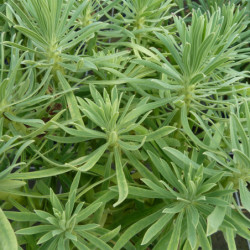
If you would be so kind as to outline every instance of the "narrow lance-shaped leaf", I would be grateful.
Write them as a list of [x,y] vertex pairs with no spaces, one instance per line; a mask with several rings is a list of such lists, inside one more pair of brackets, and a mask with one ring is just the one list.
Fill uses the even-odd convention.
[[225,216],[227,207],[224,207],[216,206],[212,213],[208,216],[207,221],[208,225],[207,226],[207,234],[208,236],[216,232],[221,224],[222,224],[224,217]]
[[165,214],[156,221],[146,232],[143,238],[141,245],[145,245],[146,244],[162,230],[167,224],[170,221],[173,216],[172,214]]
[[125,200],[128,194],[128,187],[125,175],[124,174],[122,166],[121,158],[119,150],[116,146],[114,149],[114,153],[116,168],[117,181],[118,185],[119,195],[118,201],[113,205],[114,207],[117,206]]
[[190,210],[187,213],[187,229],[188,239],[190,244],[193,250],[194,249],[195,249],[196,244],[197,240],[196,235],[196,228],[192,220],[193,219]]
[[180,238],[181,232],[181,228],[184,212],[182,211],[178,216],[176,220],[176,222],[174,226],[174,228],[170,241],[168,245],[167,250],[177,250],[179,245]]
[[[102,156],[107,149],[108,147],[108,143],[107,143],[103,145],[93,152],[92,153],[88,159],[89,160],[77,169],[80,171],[85,172],[91,169],[97,162]],[[67,164],[70,165],[70,164],[71,163]]]
[[[67,101],[69,110],[73,120],[74,120],[81,125],[84,125],[80,112],[78,106],[76,98],[72,91],[68,93],[67,92],[66,97]],[[57,71],[57,75],[60,82],[62,86],[63,90],[67,90],[71,89],[70,85],[69,84],[66,80],[62,73],[59,71]]]
[[16,250],[18,249],[18,245],[16,237],[11,225],[1,208],[0,209],[0,245],[1,249],[5,250],[14,249],[12,250]]
[[120,236],[113,249],[114,250],[119,250],[134,236],[145,228],[149,225],[153,223],[162,216],[162,209],[160,209],[160,210],[138,221],[131,226]]
[[239,186],[240,192],[241,201],[244,208],[248,210],[250,213],[250,193],[247,188],[243,181],[244,180],[240,180]]

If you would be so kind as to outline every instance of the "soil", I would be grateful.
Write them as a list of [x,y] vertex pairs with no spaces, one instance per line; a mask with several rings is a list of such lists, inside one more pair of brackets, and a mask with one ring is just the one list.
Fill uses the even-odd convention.
[[[218,232],[212,236],[213,248],[213,250],[228,250],[227,244],[222,233],[223,232]],[[238,236],[236,238],[236,242],[237,250],[249,250],[247,241],[244,239]]]

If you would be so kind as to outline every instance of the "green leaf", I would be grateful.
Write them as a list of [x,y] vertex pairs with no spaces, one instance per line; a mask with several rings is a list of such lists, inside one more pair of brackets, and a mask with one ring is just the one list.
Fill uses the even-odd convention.
[[[166,153],[166,155],[170,157],[170,158],[176,165],[182,169],[189,168],[191,164],[196,170],[197,169],[200,167],[198,164],[190,159],[185,155],[181,152],[173,148],[168,147],[164,147],[163,149]],[[211,169],[205,168],[203,169],[204,173],[205,173],[209,175],[216,175],[222,172],[220,171],[215,170]],[[229,174],[225,174],[225,176],[227,175]]]
[[146,138],[146,141],[150,141],[160,139],[158,138],[162,138],[167,135],[168,135],[176,130],[176,128],[174,127],[166,126],[164,127],[163,127],[155,131],[148,134]]
[[172,203],[169,205],[163,210],[163,214],[164,213],[176,214],[182,212],[187,205],[183,202],[174,202],[176,203]]
[[136,145],[137,144],[131,143],[130,143],[119,140],[118,141],[119,146],[124,150],[131,151],[136,151],[140,149],[143,145],[146,139],[146,135],[141,141],[141,143]]
[[86,250],[90,250],[90,248],[89,248],[82,243],[78,240],[79,241],[72,241],[75,246],[79,249]]
[[29,29],[19,25],[15,25],[14,28],[15,28],[31,39],[31,41],[33,41],[42,48],[46,48],[46,46],[48,46],[47,42],[37,33]]
[[179,190],[183,189],[182,188],[178,180],[178,179],[171,169],[167,163],[167,162],[160,158],[155,154],[150,151],[147,151],[149,155],[155,166],[159,172],[165,179],[168,183],[175,187]]
[[8,191],[8,190],[10,191],[14,189],[17,189],[27,184],[25,183],[27,182],[22,181],[12,180],[0,180],[0,191]]
[[81,172],[77,172],[77,174],[76,174],[74,179],[70,187],[69,197],[67,202],[65,206],[65,209],[66,217],[68,217],[68,219],[71,215],[73,211],[74,206],[76,198],[76,195],[80,179],[81,175]]
[[37,226],[33,226],[28,228],[24,228],[17,231],[16,230],[16,234],[29,235],[38,234],[36,233],[41,233],[49,231],[51,231],[56,228],[55,227],[51,225],[41,225]]
[[192,222],[195,227],[196,229],[199,222],[199,213],[197,209],[193,206],[189,206],[188,212],[190,215],[192,219],[191,220]]
[[90,242],[96,247],[99,249],[108,250],[112,250],[112,248],[110,246],[100,239],[93,235],[85,231],[80,233],[80,234]]
[[146,244],[162,230],[172,218],[174,216],[170,214],[165,214],[156,221],[146,232],[143,238],[141,245],[145,245]]
[[208,236],[218,231],[218,229],[222,223],[224,219],[224,215],[225,217],[227,207],[224,207],[216,206],[212,213],[208,216],[207,221],[207,234]]
[[214,149],[212,147],[205,144],[199,140],[197,136],[195,136],[190,127],[188,122],[187,109],[186,105],[184,105],[181,110],[181,119],[183,127],[183,128],[185,132],[190,138],[193,142],[202,148],[207,150],[209,151]]
[[47,233],[40,238],[37,243],[38,245],[50,240],[50,239],[54,237],[53,232],[49,232]]
[[239,150],[235,149],[232,150],[235,155],[235,156],[242,165],[245,165],[246,168],[250,169],[250,158],[245,154]]
[[193,219],[190,209],[188,209],[187,212],[187,237],[191,247],[193,248],[191,249],[195,249],[196,244],[197,240],[196,233],[196,228],[194,222],[193,224]]
[[111,240],[118,235],[121,228],[121,226],[118,226],[118,227],[106,233],[99,238],[105,242],[107,242]]
[[34,213],[28,212],[18,212],[6,211],[4,212],[7,218],[15,221],[20,221],[25,222],[29,221],[36,222],[41,218]]
[[146,178],[156,183],[158,183],[159,182],[157,177],[147,168],[139,161],[134,153],[135,152],[131,153],[127,151],[125,151],[126,155],[129,159],[131,164],[133,165],[143,178]]
[[168,250],[177,250],[179,245],[180,238],[181,232],[181,227],[184,214],[184,212],[181,212],[178,216],[174,225],[174,229],[169,243],[167,249]]
[[31,126],[33,126],[38,127],[35,125],[45,125],[45,124],[42,120],[38,119],[24,119],[13,115],[7,112],[5,112],[4,115],[10,120],[16,122],[25,124]]
[[32,179],[36,179],[48,177],[55,176],[71,171],[73,169],[69,168],[56,167],[54,168],[46,169],[42,169],[38,171],[29,172],[25,173],[26,172],[18,173],[14,173],[12,174],[8,177],[6,178],[19,179],[27,180]]
[[50,189],[50,200],[52,207],[56,209],[61,212],[65,211],[64,210],[62,205],[59,199],[55,193],[53,191],[51,187]]
[[250,212],[250,193],[247,188],[246,185],[243,180],[240,180],[239,183],[240,196],[243,207]]
[[226,228],[225,232],[226,231],[225,233],[224,231],[224,236],[226,241],[228,245],[228,249],[231,250],[237,250],[236,244],[235,241],[235,235],[234,230],[230,228]]
[[97,202],[99,203],[93,203],[86,208],[81,210],[77,215],[76,219],[76,223],[82,222],[83,221],[88,218],[88,217],[99,209],[102,204],[102,202]]
[[66,110],[62,110],[58,113],[49,121],[43,126],[40,127],[40,128],[33,132],[25,136],[23,136],[24,139],[29,138],[31,138],[29,137],[33,138],[40,135],[52,125],[54,121],[58,120],[60,117],[65,111]]
[[82,137],[82,141],[90,139],[105,138],[106,138],[106,135],[104,133],[90,129],[87,128],[76,124],[76,127],[79,129],[77,130],[70,128],[67,127],[59,123],[55,122],[52,122],[55,124],[60,128],[62,129],[69,134],[73,136],[80,137]]
[[16,250],[18,249],[18,245],[17,241],[16,236],[11,226],[10,222],[9,222],[1,208],[0,209],[0,248],[3,250]]
[[78,232],[92,230],[97,228],[101,226],[98,224],[87,224],[85,225],[78,225],[74,227],[74,231],[80,231]]
[[177,81],[181,81],[181,77],[177,71],[175,70],[173,66],[170,66],[165,64],[164,67],[160,66],[159,65],[148,61],[140,60],[133,60],[133,62],[140,64],[149,68],[149,69],[153,69],[158,72],[168,75],[169,75]]
[[176,62],[182,70],[182,71],[184,70],[184,66],[182,60],[180,56],[180,52],[176,49],[173,43],[173,40],[172,42],[170,36],[165,34],[165,36],[160,33],[156,32],[155,33],[158,38],[159,38],[169,51],[171,55],[172,55]]
[[138,221],[131,226],[120,236],[113,249],[114,250],[119,250],[134,236],[145,228],[149,225],[153,223],[162,216],[162,209],[160,209],[160,210]]
[[[129,195],[138,196],[138,197],[147,198],[156,198],[165,199],[166,197],[165,193],[164,195],[158,193],[158,192],[150,190],[137,187],[128,186],[130,187],[128,187],[129,193]],[[174,199],[174,196],[173,197]]]
[[[66,97],[69,109],[72,119],[81,125],[84,125],[80,112],[78,106],[76,98],[72,91],[70,91],[70,92],[66,94]],[[57,71],[57,75],[63,90],[66,91],[71,89],[70,85],[69,84],[66,80],[62,73],[59,71]]]
[[[79,167],[78,166],[78,170],[84,172],[88,171],[95,166],[95,165],[102,156],[107,149],[108,147],[108,142],[97,149],[89,155],[87,160],[86,163],[85,163]],[[72,163],[73,162],[66,164],[67,165],[71,165]]]
[[114,153],[116,168],[117,181],[118,185],[119,195],[118,201],[113,205],[115,207],[122,203],[126,198],[128,194],[128,187],[126,179],[123,171],[123,167],[122,166],[120,153],[118,148],[116,146],[114,149]]
[[203,249],[213,250],[212,249],[212,247],[208,239],[207,235],[206,235],[204,230],[201,224],[199,222],[197,229],[197,233],[199,237],[199,241],[202,248]]

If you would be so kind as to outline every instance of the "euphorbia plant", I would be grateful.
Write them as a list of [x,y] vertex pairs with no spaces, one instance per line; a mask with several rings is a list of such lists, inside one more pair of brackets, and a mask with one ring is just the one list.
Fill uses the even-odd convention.
[[213,235],[226,239],[223,248],[231,250],[246,249],[250,237],[249,228],[250,195],[248,191],[250,158],[250,107],[249,103],[250,89],[247,80],[249,76],[249,21],[247,17],[249,1],[241,0],[229,1],[135,0],[17,0],[5,0],[0,2],[0,250],[64,249],[167,250],[185,250],[212,249],[217,246]]
[[69,198],[64,207],[53,191],[50,189],[50,200],[52,207],[53,214],[36,209],[34,214],[27,212],[11,212],[7,213],[7,217],[21,221],[26,217],[30,217],[30,221],[37,222],[37,221],[41,223],[41,225],[28,227],[28,228],[21,229],[16,233],[23,235],[43,234],[37,244],[42,245],[40,249],[69,249],[74,246],[78,249],[90,249],[94,247],[102,249],[113,249],[104,242],[114,238],[119,231],[119,228],[110,233],[110,231],[100,235],[100,238],[95,236],[100,234],[97,229],[100,225],[93,223],[86,223],[85,221],[100,207],[102,203],[94,203],[83,209],[83,203],[79,203],[74,209],[75,201],[76,203],[77,188],[80,178],[80,172],[78,172],[72,183],[69,194]]
[[[117,181],[119,189],[119,201],[113,205],[119,205],[127,196],[128,192],[125,175],[124,174],[122,164],[122,152],[133,151],[138,151],[143,145],[145,141],[157,140],[158,137],[162,137],[167,135],[175,130],[175,127],[165,126],[153,132],[144,133],[148,130],[140,126],[147,117],[152,109],[161,105],[166,102],[165,100],[147,104],[147,99],[145,98],[139,101],[137,105],[133,108],[131,107],[134,97],[132,95],[124,106],[121,113],[122,94],[119,97],[116,87],[113,88],[110,96],[104,88],[103,98],[96,89],[91,85],[90,90],[94,102],[89,99],[84,100],[80,98],[78,98],[80,109],[89,120],[95,124],[92,129],[75,124],[77,130],[63,126],[58,123],[55,124],[69,134],[75,137],[82,138],[82,141],[101,139],[105,141],[104,143],[87,156],[86,155],[66,164],[68,166],[76,168],[76,170],[85,171],[91,170],[98,161],[107,150],[110,154],[109,158],[113,161],[113,156],[115,162],[117,177]],[[106,169],[106,175],[110,176],[110,169]],[[60,138],[55,137],[54,139],[60,141]],[[53,135],[49,138],[53,139]]]

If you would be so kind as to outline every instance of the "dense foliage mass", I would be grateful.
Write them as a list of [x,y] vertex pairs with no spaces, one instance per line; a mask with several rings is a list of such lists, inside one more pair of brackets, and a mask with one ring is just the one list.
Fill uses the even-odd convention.
[[249,43],[250,33],[249,24],[250,0],[233,1],[136,0],[0,0],[0,250],[28,249],[61,250],[73,249],[180,250],[213,249],[213,235],[221,231],[230,250],[243,249],[236,246],[236,236],[246,243],[250,238],[249,226],[250,196],[247,185],[250,180],[250,130]]

